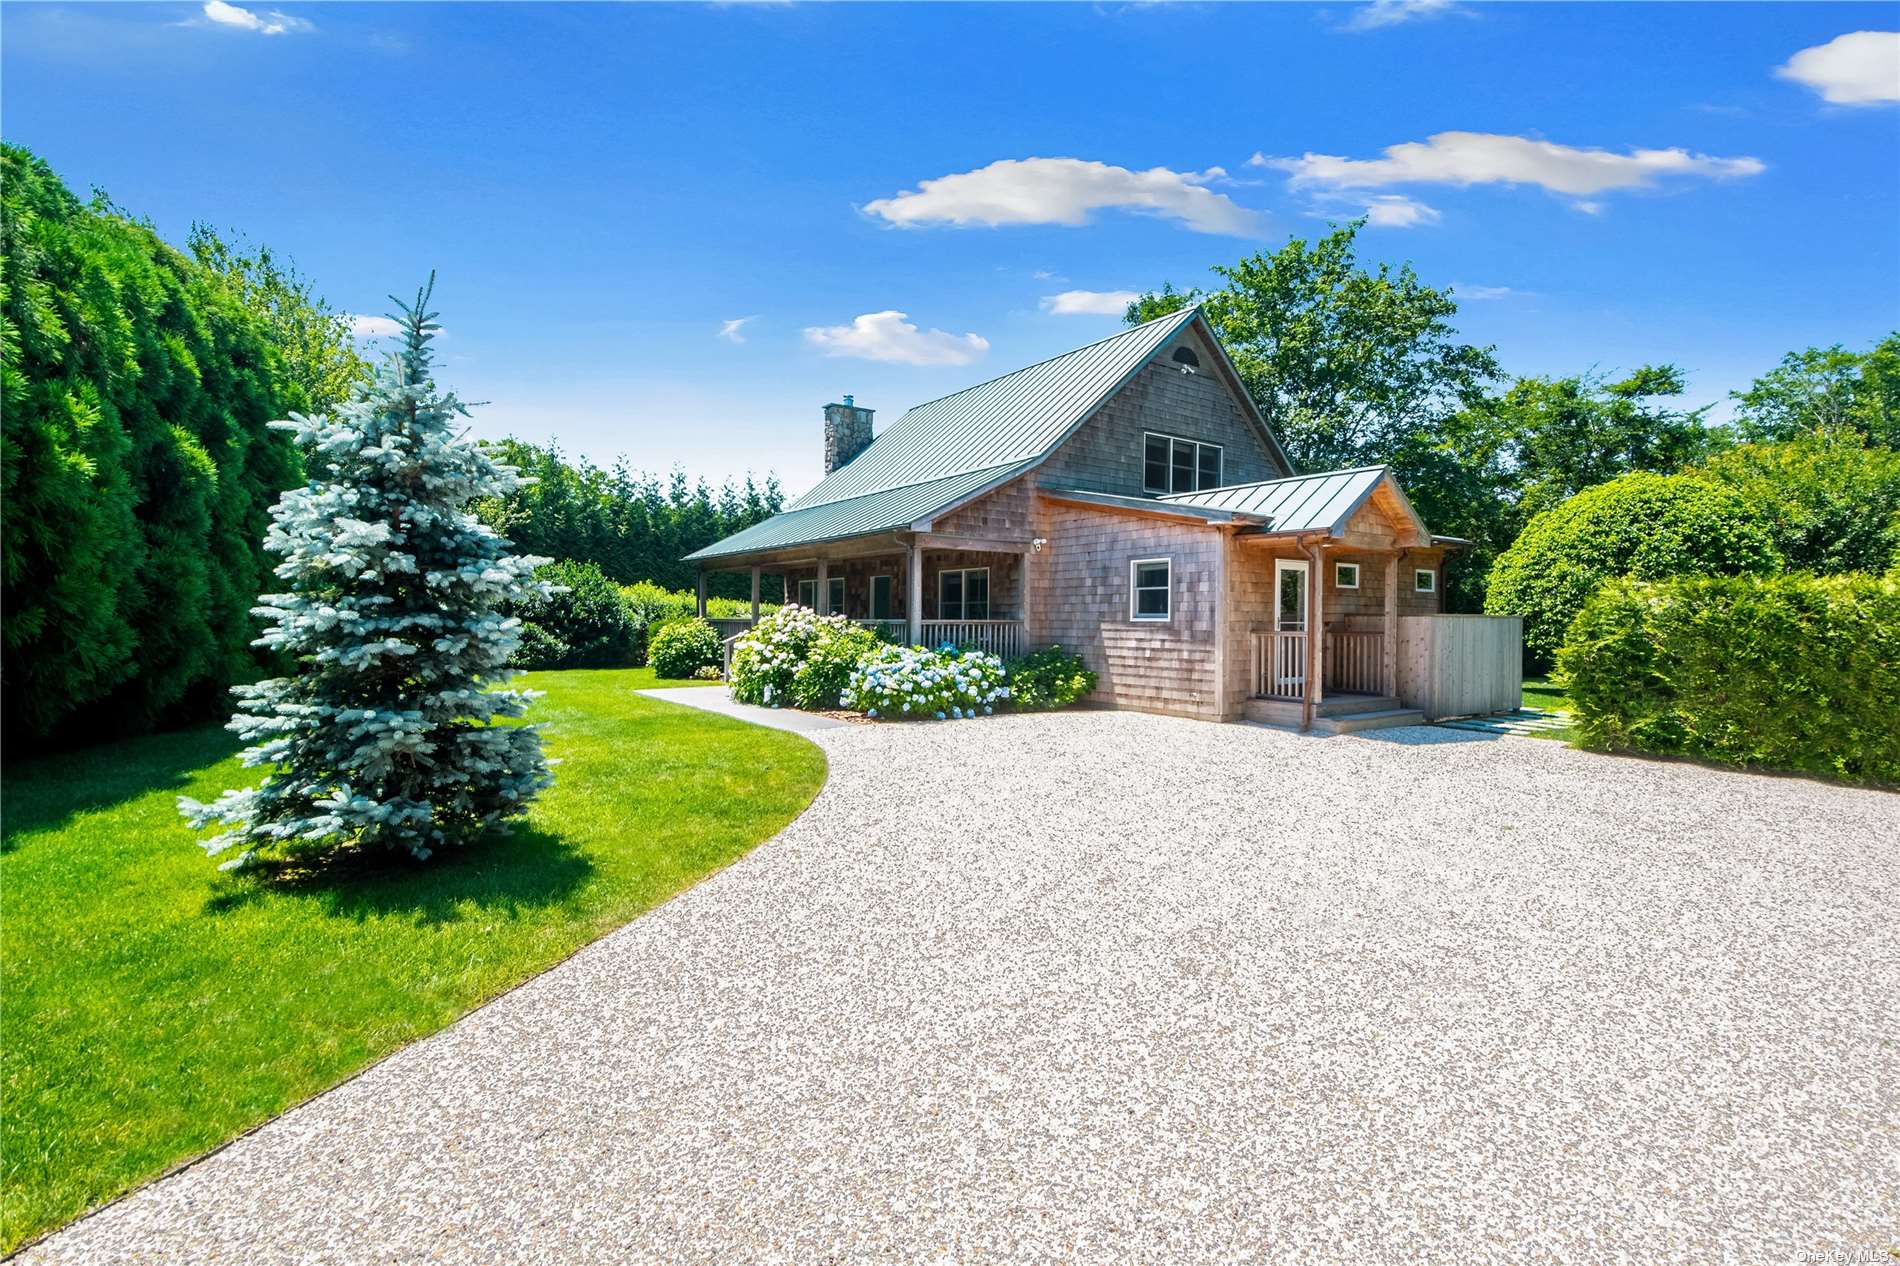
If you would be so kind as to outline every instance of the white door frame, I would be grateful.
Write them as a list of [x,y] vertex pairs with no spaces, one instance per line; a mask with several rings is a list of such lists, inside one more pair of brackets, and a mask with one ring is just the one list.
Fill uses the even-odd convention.
[[[1305,640],[1310,631],[1312,619],[1311,567],[1304,559],[1275,558],[1272,609],[1274,639],[1273,668],[1277,693],[1284,693],[1291,687],[1305,687],[1307,659]],[[1300,575],[1300,618],[1296,625],[1284,622],[1281,615],[1282,577],[1286,571]],[[1289,635],[1297,636],[1297,642],[1289,647]]]

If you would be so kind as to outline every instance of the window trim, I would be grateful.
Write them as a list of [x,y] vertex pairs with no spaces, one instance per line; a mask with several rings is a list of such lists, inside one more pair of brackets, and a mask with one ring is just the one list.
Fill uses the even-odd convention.
[[835,607],[830,601],[830,593],[827,594],[827,610],[823,613],[828,615],[845,613],[847,594],[846,580],[845,576],[827,576],[827,590],[835,590],[837,597]]
[[[939,620],[961,622],[990,620],[992,607],[990,565],[944,568],[938,570],[937,611]],[[960,599],[961,611],[968,613],[967,575],[982,572],[985,578],[985,614],[981,617],[973,617],[961,613],[956,616],[947,616],[944,586],[946,578],[953,574],[967,577],[962,583],[963,595]]]
[[[1437,592],[1436,588],[1437,568],[1414,568],[1414,593],[1421,594],[1433,594]],[[1420,578],[1429,578],[1429,583],[1421,587],[1419,583]]]
[[[1129,573],[1130,584],[1129,619],[1134,622],[1151,623],[1171,623],[1172,613],[1172,556],[1131,559]],[[1143,591],[1152,591],[1158,588],[1166,595],[1166,611],[1161,614],[1144,614],[1139,611],[1139,597]],[[1167,582],[1161,586],[1142,586],[1138,584],[1139,568],[1157,565],[1167,568]]]
[[[1192,492],[1225,485],[1225,445],[1170,433],[1143,430],[1142,473],[1142,491],[1148,495],[1169,495],[1175,492]],[[1195,488],[1176,490],[1171,487],[1157,488],[1149,483],[1147,471],[1147,452],[1150,439],[1162,439],[1169,443],[1167,468],[1171,486],[1176,445],[1187,445],[1193,450],[1192,466]],[[1216,455],[1215,483],[1202,486],[1200,479],[1202,450],[1212,449]]]
[[[845,576],[826,576],[827,600],[834,591],[838,594],[838,603],[835,610],[830,609],[830,605],[827,601],[827,609],[820,610],[818,606],[817,577],[801,579],[797,582],[798,605],[804,606],[823,615],[843,613],[846,596],[845,587]],[[806,602],[807,586],[810,587],[811,600]]]
[[[1335,560],[1335,588],[1343,590],[1358,590],[1361,586],[1361,565],[1357,562]],[[1349,583],[1341,577],[1341,571],[1346,568],[1352,569],[1353,580]]]
[[[797,604],[816,611],[817,603],[817,582],[815,577],[810,579],[801,579],[797,581]],[[807,586],[810,586],[810,598],[807,602]]]

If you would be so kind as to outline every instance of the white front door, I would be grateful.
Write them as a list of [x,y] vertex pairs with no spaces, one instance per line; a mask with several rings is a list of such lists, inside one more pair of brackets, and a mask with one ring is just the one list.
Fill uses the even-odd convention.
[[1309,567],[1305,560],[1275,559],[1275,593],[1273,667],[1275,694],[1296,694],[1305,682],[1307,656],[1306,639],[1309,620]]

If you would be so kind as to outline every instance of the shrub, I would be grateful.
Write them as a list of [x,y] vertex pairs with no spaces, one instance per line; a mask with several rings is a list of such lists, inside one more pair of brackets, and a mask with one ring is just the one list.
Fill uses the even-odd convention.
[[1816,433],[1785,442],[1740,445],[1707,460],[1691,472],[1737,490],[1762,511],[1776,545],[1789,569],[1809,570],[1823,574],[1883,571],[1900,559],[1900,451],[1863,445],[1854,434]]
[[[636,627],[634,665],[647,665],[651,641],[660,629],[674,622],[696,618],[697,598],[692,590],[669,590],[648,580],[620,587],[622,598]],[[750,601],[713,596],[708,599],[708,616],[712,618],[745,618],[751,615]],[[761,616],[778,610],[775,604],[761,604]]]
[[561,591],[546,597],[534,597],[515,609],[524,624],[522,645],[513,662],[518,666],[532,668],[609,667],[630,665],[634,659],[636,628],[618,589],[594,563],[570,561],[553,562],[537,570],[536,578],[561,587]]
[[874,634],[841,616],[821,616],[812,610],[793,603],[765,617],[735,643],[731,676],[734,697],[744,702],[774,706],[788,705],[804,708],[835,707],[859,660],[879,643]]
[[658,677],[680,679],[692,677],[704,668],[713,667],[715,676],[722,657],[721,639],[715,629],[705,621],[696,617],[665,624],[653,636],[649,650],[649,661]]
[[713,681],[719,680],[722,674],[720,667],[713,665],[707,665],[696,670],[693,674],[694,679]]
[[1691,476],[1635,473],[1590,488],[1535,516],[1493,567],[1488,584],[1486,612],[1524,616],[1526,654],[1534,666],[1548,666],[1574,617],[1602,581],[1626,575],[1648,580],[1688,574],[1768,573],[1782,565],[1762,510],[1733,489]]
[[1009,665],[1007,672],[1012,702],[1017,709],[1044,709],[1065,707],[1084,697],[1095,688],[1096,676],[1079,657],[1065,651],[1058,645],[1051,645]]
[[1000,658],[987,653],[944,648],[940,650],[879,644],[857,666],[842,697],[844,706],[881,719],[965,718],[988,713],[1011,693]]
[[1660,582],[1620,580],[1602,586],[1573,623],[1558,660],[1573,703],[1577,732],[1588,746],[1690,755],[1724,762],[1887,782],[1900,777],[1900,591],[1900,573],[1884,575],[1682,578]]

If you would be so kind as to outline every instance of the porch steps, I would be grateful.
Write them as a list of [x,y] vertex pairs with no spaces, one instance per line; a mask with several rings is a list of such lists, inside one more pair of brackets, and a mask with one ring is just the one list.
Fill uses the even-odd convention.
[[[1315,708],[1312,733],[1338,734],[1385,727],[1424,724],[1422,711],[1403,707],[1399,699],[1391,696],[1344,695],[1323,699]],[[1254,698],[1246,701],[1242,713],[1248,721],[1297,730],[1301,721],[1301,703],[1296,700]]]

